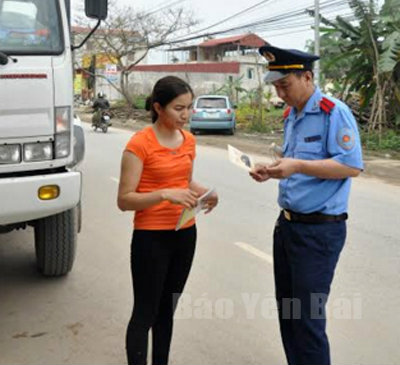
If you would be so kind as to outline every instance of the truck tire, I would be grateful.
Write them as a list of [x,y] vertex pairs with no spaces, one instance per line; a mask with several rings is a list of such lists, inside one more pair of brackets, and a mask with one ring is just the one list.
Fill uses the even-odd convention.
[[78,216],[77,207],[67,211],[48,217],[41,219],[36,222],[34,230],[35,234],[35,243],[37,266],[40,272],[46,276],[61,276],[67,274],[72,268],[75,256],[78,224],[77,220]]

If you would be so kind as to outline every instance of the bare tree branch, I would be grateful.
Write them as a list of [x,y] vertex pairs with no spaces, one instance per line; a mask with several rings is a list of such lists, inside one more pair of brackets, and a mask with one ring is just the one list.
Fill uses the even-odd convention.
[[[116,62],[121,75],[119,88],[103,76],[112,86],[122,94],[130,105],[132,101],[132,97],[129,86],[129,74],[133,71],[133,67],[146,58],[150,49],[158,47],[165,44],[168,40],[180,37],[187,32],[192,27],[198,24],[191,13],[180,7],[172,9],[165,9],[161,12],[154,12],[150,13],[138,12],[130,6],[119,7],[116,1],[110,1],[110,8],[112,10],[101,28],[98,30],[93,38],[96,50],[91,53],[101,52],[107,56],[110,63]],[[95,77],[100,77],[96,73]]]

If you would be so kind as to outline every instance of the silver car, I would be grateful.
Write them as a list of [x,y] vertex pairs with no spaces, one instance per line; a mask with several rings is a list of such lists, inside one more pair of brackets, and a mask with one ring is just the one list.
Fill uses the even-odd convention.
[[201,95],[196,98],[193,105],[193,109],[190,120],[190,129],[193,134],[201,130],[226,130],[229,134],[234,135],[236,128],[236,117],[235,110],[236,106],[231,103],[228,96],[218,95]]

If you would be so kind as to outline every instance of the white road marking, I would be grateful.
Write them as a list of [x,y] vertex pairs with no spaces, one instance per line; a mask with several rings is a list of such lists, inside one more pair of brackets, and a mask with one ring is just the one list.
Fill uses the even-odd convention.
[[246,243],[240,242],[234,242],[235,245],[248,252],[265,261],[270,264],[274,263],[273,262],[273,260],[272,256]]
[[119,184],[119,179],[114,177],[110,177],[111,180]]

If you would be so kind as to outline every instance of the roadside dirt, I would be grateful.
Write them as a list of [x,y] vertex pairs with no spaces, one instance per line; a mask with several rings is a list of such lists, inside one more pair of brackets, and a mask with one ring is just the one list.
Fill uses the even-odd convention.
[[[269,147],[273,142],[280,143],[283,137],[281,133],[272,134],[268,135],[256,133],[247,133],[238,129],[233,137],[222,132],[204,133],[196,134],[197,143],[213,147],[226,148],[227,144],[231,144],[244,151],[265,156],[269,156]],[[117,117],[113,118],[112,121],[113,127],[121,128],[128,130],[137,131],[151,124],[151,121],[148,113],[141,111],[134,111],[130,119],[121,119]],[[92,113],[85,110],[79,110],[78,108],[77,112],[83,122],[91,123]]]
[[[273,134],[249,133],[238,129],[234,136],[227,135],[221,132],[212,134],[206,133],[196,134],[197,144],[226,149],[228,143],[243,151],[253,154],[264,156],[269,158],[271,157],[270,146],[273,143],[281,144],[283,137],[283,130]],[[385,153],[372,153],[364,151],[364,156],[365,170],[362,174],[382,179],[389,183],[400,185],[400,159],[394,159],[392,155]],[[116,115],[112,120],[113,127],[120,128],[133,131],[137,131],[151,124],[149,113],[141,110],[138,110],[133,112],[129,118],[123,119]],[[91,123],[92,112],[85,108],[75,109],[83,122]]]

